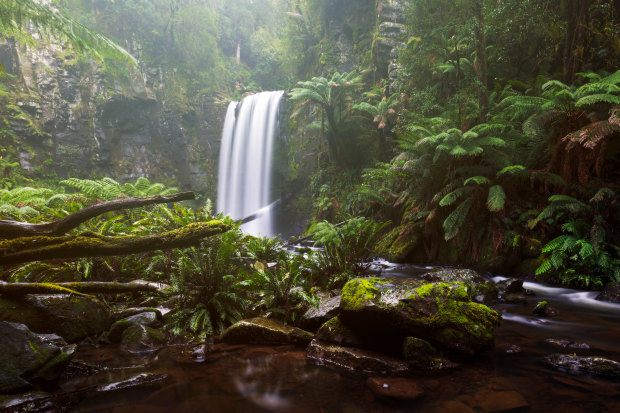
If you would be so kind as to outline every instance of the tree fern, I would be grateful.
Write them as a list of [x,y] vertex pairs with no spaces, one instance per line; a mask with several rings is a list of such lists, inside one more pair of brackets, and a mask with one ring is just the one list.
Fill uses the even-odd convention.
[[459,233],[462,228],[463,224],[465,223],[471,207],[473,204],[474,198],[468,198],[460,204],[447,216],[442,225],[444,230],[444,237],[446,241],[447,241],[453,238]]

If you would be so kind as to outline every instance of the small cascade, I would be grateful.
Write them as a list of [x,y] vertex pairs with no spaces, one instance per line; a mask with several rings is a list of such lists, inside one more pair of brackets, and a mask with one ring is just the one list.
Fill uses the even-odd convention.
[[270,203],[273,146],[277,129],[279,105],[284,91],[264,92],[249,96],[238,102],[230,102],[223,128],[219,162],[217,210],[239,220],[254,214],[256,218],[241,227],[244,231],[253,235],[274,236]]

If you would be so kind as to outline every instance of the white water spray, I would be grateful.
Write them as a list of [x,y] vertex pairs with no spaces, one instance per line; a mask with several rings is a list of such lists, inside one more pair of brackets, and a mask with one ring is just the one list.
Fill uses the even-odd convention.
[[240,102],[231,102],[228,108],[223,130],[219,162],[218,193],[217,209],[237,220],[256,214],[257,218],[241,226],[243,230],[253,235],[274,236],[271,208],[266,208],[270,203],[272,165],[272,155],[278,120],[278,108],[284,92],[262,92],[245,98]]

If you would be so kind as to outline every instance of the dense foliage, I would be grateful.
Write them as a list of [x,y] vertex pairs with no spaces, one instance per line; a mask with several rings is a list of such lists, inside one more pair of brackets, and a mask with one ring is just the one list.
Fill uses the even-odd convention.
[[[322,250],[312,257],[292,256],[274,241],[250,239],[236,230],[191,249],[133,257],[82,260],[58,265],[36,263],[14,268],[4,276],[22,280],[63,279],[77,277],[122,279],[129,267],[148,278],[169,281],[182,297],[177,302],[175,325],[190,325],[194,333],[209,334],[249,312],[269,312],[293,323],[302,309],[314,302],[311,286],[337,287],[353,275],[363,274],[368,257],[382,253],[393,259],[488,266],[496,257],[517,255],[525,266],[498,266],[495,270],[530,274],[573,286],[600,287],[610,281],[620,281],[619,138],[620,134],[620,15],[617,1],[425,0],[395,2],[304,0],[59,0],[52,3],[65,15],[81,23],[77,38],[67,28],[67,21],[25,0],[2,2],[0,27],[19,40],[25,20],[73,40],[76,48],[101,49],[97,32],[130,50],[138,59],[141,72],[155,87],[158,100],[185,114],[206,98],[235,99],[260,89],[287,88],[292,104],[289,131],[289,187],[307,189],[295,195],[299,206],[312,207],[315,222],[311,230]],[[158,193],[166,189],[143,180],[133,184],[69,179],[61,184],[79,191],[33,189],[37,183],[24,176],[10,147],[22,137],[5,127],[7,119],[19,118],[31,134],[38,135],[37,121],[14,103],[24,96],[13,78],[0,69],[0,118],[5,122],[0,131],[0,213],[5,219],[43,220],[64,215],[100,198]],[[120,234],[166,229],[210,216],[209,207],[195,210],[179,205],[121,214],[84,225],[80,230]],[[389,27],[401,27],[403,36],[387,38],[378,13],[397,2],[404,10]],[[117,76],[127,62],[105,59],[108,75]],[[387,39],[394,47],[383,61],[378,46]]]

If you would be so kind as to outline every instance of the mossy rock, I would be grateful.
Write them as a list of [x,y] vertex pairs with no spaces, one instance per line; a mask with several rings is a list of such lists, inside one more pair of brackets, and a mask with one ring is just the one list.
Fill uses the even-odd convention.
[[431,282],[462,282],[469,285],[472,300],[478,303],[489,305],[495,305],[498,301],[499,291],[496,284],[491,281],[487,281],[476,271],[469,269],[449,269],[430,272],[424,275],[424,279]]
[[249,344],[266,345],[289,344],[307,345],[314,337],[314,334],[295,327],[287,326],[276,320],[258,317],[240,321],[227,328],[222,335],[222,341],[232,344]]
[[153,353],[160,350],[165,346],[166,340],[166,335],[161,331],[143,325],[133,324],[124,330],[121,337],[121,350],[134,354],[140,354],[140,355]]
[[364,339],[357,335],[353,330],[343,323],[342,323],[338,317],[335,317],[324,323],[318,330],[316,335],[317,339],[323,342],[336,344],[344,346],[359,347],[365,347]]
[[378,242],[377,247],[381,253],[387,260],[398,263],[405,262],[411,254],[419,245],[421,237],[419,231],[412,227],[404,224],[393,229]]
[[471,357],[479,352],[494,348],[494,331],[501,321],[501,315],[484,305],[472,302],[469,285],[461,282],[446,282],[426,283],[422,281],[400,280],[387,281],[375,278],[358,278],[348,282],[342,290],[340,319],[349,327],[355,331],[374,335],[384,341],[392,341],[401,346],[405,337],[417,337],[427,341],[449,357]]
[[110,325],[110,312],[106,305],[95,298],[84,296],[58,295],[27,295],[19,299],[11,299],[4,297],[0,297],[0,319],[24,324],[37,333],[53,333],[62,337],[69,343],[76,342],[89,336],[96,336],[107,330]]
[[132,325],[143,325],[149,327],[161,327],[161,322],[156,312],[148,311],[133,315],[123,319],[119,320],[112,324],[108,333],[108,339],[112,342],[120,342],[123,332]]
[[30,383],[39,381],[50,382],[56,379],[70,360],[75,350],[75,345],[59,347],[44,340],[30,330],[23,324],[0,321],[0,328],[0,368],[0,393],[9,393],[30,387]]

